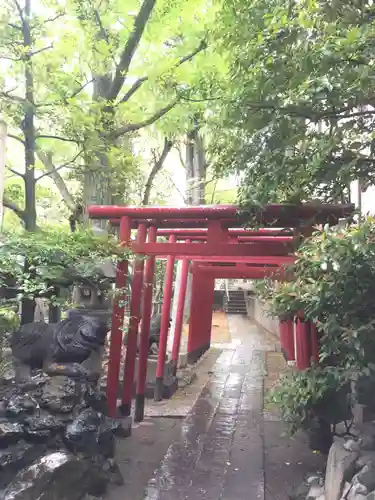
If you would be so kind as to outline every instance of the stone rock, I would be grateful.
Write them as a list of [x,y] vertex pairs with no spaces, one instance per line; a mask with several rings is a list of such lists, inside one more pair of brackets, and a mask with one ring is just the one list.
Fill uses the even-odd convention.
[[323,478],[319,476],[311,476],[307,478],[307,483],[312,486],[322,486],[323,484]]
[[350,482],[346,481],[344,484],[344,488],[343,489],[341,498],[343,499],[344,498],[345,500],[352,486]]
[[36,373],[31,375],[28,379],[24,381],[20,384],[18,386],[22,392],[34,391],[37,389],[39,389],[45,385],[49,379],[48,375],[47,375],[43,372],[39,371]]
[[23,438],[25,434],[23,426],[19,423],[15,422],[4,421],[0,421],[0,448],[6,447],[10,444],[16,443],[18,441]]
[[126,438],[131,436],[132,428],[132,417],[126,417],[116,421],[119,422],[119,426],[115,429],[115,433],[116,437],[122,438]]
[[27,395],[13,395],[8,401],[6,405],[6,416],[9,418],[17,418],[26,415],[30,415],[34,413],[38,405],[36,401],[31,397]]
[[21,469],[29,465],[45,452],[45,446],[37,446],[20,440],[16,445],[12,445],[7,448],[0,451],[0,488],[4,488]]
[[84,392],[84,397],[86,404],[96,411],[103,413],[107,413],[107,398],[105,392],[101,391],[95,387],[89,384],[86,385]]
[[316,485],[312,485],[314,486],[311,486],[309,491],[307,495],[307,499],[316,499],[321,496],[324,495],[325,489],[324,491],[324,486]]
[[366,497],[366,500],[375,500],[375,491],[370,492]]
[[310,485],[305,481],[303,481],[303,482],[293,489],[293,491],[290,497],[293,500],[305,500],[307,496],[310,489]]
[[79,414],[74,420],[74,421],[67,426],[64,436],[64,441],[68,449],[74,453],[81,452],[88,456],[91,456],[97,453],[98,445],[97,440],[97,436],[101,421],[100,415],[92,409],[86,409]]
[[361,470],[360,472],[355,475],[352,481],[353,486],[354,485],[359,484],[363,485],[366,489],[366,494],[371,491],[375,489],[375,469],[374,469],[369,465],[365,465]]
[[106,460],[103,466],[104,471],[108,474],[109,481],[113,484],[117,486],[122,486],[124,483],[124,479],[118,465],[115,461],[115,460],[111,458],[107,460]]
[[64,423],[58,420],[50,414],[45,416],[35,416],[26,418],[24,423],[24,427],[26,438],[36,441],[44,441],[50,437],[57,432],[62,431],[65,426]]
[[75,381],[66,376],[57,376],[49,379],[43,388],[42,395],[40,399],[40,406],[54,413],[67,413],[72,412],[74,407],[79,401],[80,386]]
[[26,468],[20,471],[11,483],[6,488],[3,500],[79,500],[91,487],[95,480],[95,472],[90,461],[81,459],[69,453],[65,452],[57,451],[45,455]]
[[375,426],[373,422],[365,422],[357,425],[357,429],[360,433],[362,442],[361,448],[366,451],[374,451],[375,449]]
[[102,417],[101,423],[97,433],[97,437],[98,451],[106,457],[113,457],[115,453],[115,435],[118,430],[121,426],[121,422],[115,419],[108,417]]
[[356,484],[352,484],[352,486],[347,496],[347,500],[353,500],[357,499],[359,495],[362,496],[366,497],[368,491],[366,487],[360,483],[354,483]]
[[0,379],[1,386],[2,385],[11,385],[15,383],[16,377],[16,371],[14,366],[10,366],[1,374]]
[[45,365],[45,370],[48,375],[53,377],[56,376],[66,376],[73,379],[81,381],[92,381],[96,382],[100,374],[90,371],[83,366],[78,363],[66,363],[62,364],[58,363],[49,363]]
[[355,464],[358,457],[358,453],[353,451],[348,451],[344,446],[344,442],[338,440],[333,443],[329,452],[326,471],[325,482],[325,494],[326,500],[339,500],[342,492],[345,481],[351,479],[355,471]]
[[366,452],[362,452],[358,459],[356,463],[356,465],[358,469],[362,469],[365,465],[371,465],[371,464],[375,466],[375,451],[364,451]]
[[344,448],[348,451],[354,452],[358,452],[361,450],[362,444],[362,438],[357,438],[359,439],[350,439],[346,440],[344,444]]

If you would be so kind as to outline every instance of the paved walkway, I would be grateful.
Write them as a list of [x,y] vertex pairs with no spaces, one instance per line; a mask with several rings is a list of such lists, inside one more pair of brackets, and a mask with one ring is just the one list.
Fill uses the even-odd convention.
[[257,327],[241,316],[229,316],[229,327],[233,343],[224,350],[214,366],[209,380],[192,411],[182,424],[179,438],[171,445],[149,483],[144,498],[150,500],[264,500],[264,441],[263,402],[263,381],[265,366],[265,351],[273,350],[274,346],[259,331]]

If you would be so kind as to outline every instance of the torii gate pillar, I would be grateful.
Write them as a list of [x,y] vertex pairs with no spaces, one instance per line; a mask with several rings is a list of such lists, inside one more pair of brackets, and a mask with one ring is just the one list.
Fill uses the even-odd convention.
[[195,363],[205,351],[209,350],[211,338],[212,308],[214,297],[214,285],[215,279],[207,274],[199,272],[199,268],[197,263],[193,263],[192,268],[192,285],[189,330],[188,347],[188,363]]

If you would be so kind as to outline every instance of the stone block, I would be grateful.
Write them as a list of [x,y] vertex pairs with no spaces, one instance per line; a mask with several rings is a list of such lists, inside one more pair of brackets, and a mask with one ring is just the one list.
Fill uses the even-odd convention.
[[325,494],[326,500],[340,500],[345,481],[348,480],[350,481],[354,474],[356,461],[359,455],[358,452],[352,451],[345,449],[343,440],[337,440],[332,445],[329,452],[327,463],[325,482]]
[[[165,365],[164,379],[163,398],[168,399],[176,392],[177,388],[177,380],[173,373],[173,364],[172,360],[166,360]],[[146,386],[146,392],[145,396],[148,398],[153,398],[154,394],[154,390],[156,381],[156,377],[157,357],[151,357],[151,355],[148,359],[147,371]],[[138,359],[137,357],[136,362],[134,381],[134,392],[136,388],[137,377],[138,373]]]

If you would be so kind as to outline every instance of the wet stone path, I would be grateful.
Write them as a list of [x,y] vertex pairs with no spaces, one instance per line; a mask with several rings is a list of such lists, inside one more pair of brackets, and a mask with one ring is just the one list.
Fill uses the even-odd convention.
[[164,458],[148,484],[144,499],[151,500],[264,500],[264,434],[263,409],[263,382],[265,366],[265,351],[274,349],[258,329],[245,318],[238,316],[229,316],[229,326],[233,342],[232,347],[223,351],[213,368],[210,379],[189,415],[182,424],[180,437],[169,448]]

